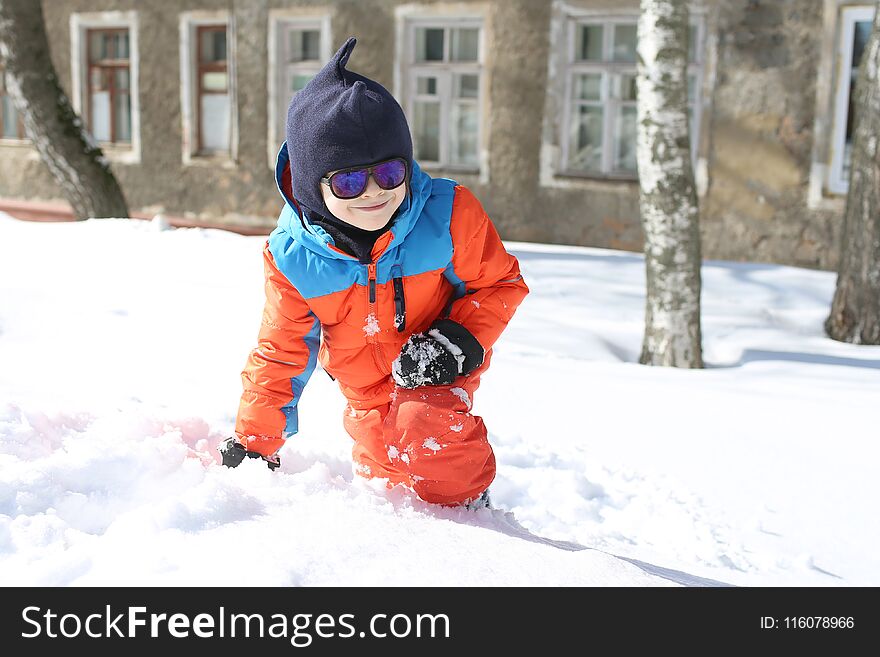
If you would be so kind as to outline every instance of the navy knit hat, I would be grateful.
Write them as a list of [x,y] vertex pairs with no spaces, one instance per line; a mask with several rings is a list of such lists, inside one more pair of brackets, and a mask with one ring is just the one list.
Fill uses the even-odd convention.
[[318,74],[293,97],[288,110],[286,136],[291,169],[293,198],[305,209],[327,217],[332,216],[324,203],[320,188],[320,179],[328,172],[348,167],[370,164],[395,157],[403,157],[408,163],[408,174],[412,173],[412,140],[404,112],[392,95],[379,83],[344,69],[357,40],[351,36]]

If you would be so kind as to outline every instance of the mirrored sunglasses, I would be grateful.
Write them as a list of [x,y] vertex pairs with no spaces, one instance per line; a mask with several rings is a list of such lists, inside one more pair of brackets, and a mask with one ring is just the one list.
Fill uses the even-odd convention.
[[394,158],[370,166],[339,170],[321,179],[321,183],[329,186],[331,191],[335,197],[346,200],[358,197],[366,190],[370,174],[381,189],[389,190],[398,187],[405,181],[407,173],[407,162],[402,158]]

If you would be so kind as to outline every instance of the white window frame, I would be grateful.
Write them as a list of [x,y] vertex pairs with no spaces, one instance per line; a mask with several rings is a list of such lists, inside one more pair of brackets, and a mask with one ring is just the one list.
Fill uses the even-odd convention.
[[844,176],[846,140],[846,127],[849,102],[852,89],[851,73],[853,52],[852,48],[856,22],[874,21],[874,7],[865,6],[848,6],[840,8],[838,55],[837,60],[839,67],[836,73],[837,82],[835,90],[833,123],[831,133],[831,157],[827,185],[830,192],[837,194],[846,194],[848,189],[848,177]]
[[87,96],[89,92],[87,74],[88,69],[87,54],[87,31],[91,29],[126,28],[129,33],[129,91],[131,106],[131,141],[129,145],[118,143],[101,144],[102,150],[109,161],[127,164],[137,164],[141,162],[141,120],[139,90],[139,52],[138,19],[136,11],[109,11],[103,12],[71,13],[69,22],[71,43],[71,59],[72,103],[75,111],[82,119],[86,126],[89,122],[82,114],[88,106]]
[[[221,166],[227,168],[235,168],[238,157],[239,128],[238,123],[238,99],[236,79],[236,39],[235,22],[228,11],[195,11],[181,13],[179,17],[180,45],[180,78],[182,137],[182,163],[187,166]],[[230,107],[230,140],[228,153],[198,153],[198,141],[196,114],[200,109],[196,106],[198,95],[196,72],[197,61],[197,27],[225,24],[227,39],[227,61],[228,88]]]
[[[618,111],[622,105],[635,105],[635,101],[622,101],[612,95],[611,77],[637,73],[637,62],[616,62],[606,58],[611,51],[614,26],[620,25],[637,25],[639,14],[629,12],[615,14],[568,14],[565,23],[565,57],[563,61],[564,89],[563,93],[560,124],[557,137],[559,158],[556,164],[558,175],[581,178],[634,181],[638,179],[637,172],[614,169],[615,151],[615,135]],[[587,171],[569,167],[570,129],[574,104],[572,82],[577,73],[597,73],[601,75],[599,104],[603,109],[602,162],[600,171]],[[688,103],[692,109],[693,121],[690,127],[691,160],[696,164],[702,114],[702,80],[705,63],[704,53],[705,29],[704,13],[690,10],[690,27],[696,30],[694,61],[688,63],[687,78],[695,77],[694,99]],[[577,29],[584,25],[603,25],[602,61],[576,61]]]
[[[268,104],[268,160],[270,168],[274,169],[279,148],[286,138],[284,132],[279,132],[282,119],[286,116],[286,108],[290,101],[285,83],[285,73],[291,69],[308,74],[316,74],[330,58],[333,53],[332,47],[331,20],[329,12],[324,11],[314,15],[304,15],[296,10],[277,9],[269,11],[268,30],[268,70],[267,74]],[[289,64],[282,55],[282,49],[287,50],[281,38],[289,29],[302,30],[318,30],[320,34],[320,61]],[[282,115],[282,103],[285,107]]]
[[[488,90],[488,77],[486,69],[486,22],[482,16],[407,16],[402,17],[403,38],[398,40],[397,63],[397,97],[404,99],[402,106],[411,125],[414,119],[414,103],[420,99],[416,92],[416,78],[421,75],[430,75],[437,78],[438,86],[436,97],[440,100],[440,115],[439,160],[433,161],[418,159],[419,165],[428,170],[441,170],[477,174],[484,180],[488,156],[486,142],[486,125]],[[474,103],[477,108],[477,166],[471,166],[450,163],[452,79],[455,74],[478,75],[478,97]],[[433,28],[439,29],[474,28],[479,29],[477,62],[447,62],[451,39],[444,37],[444,61],[439,63],[427,62],[415,63],[416,44],[416,29]],[[415,134],[413,137],[415,151]]]

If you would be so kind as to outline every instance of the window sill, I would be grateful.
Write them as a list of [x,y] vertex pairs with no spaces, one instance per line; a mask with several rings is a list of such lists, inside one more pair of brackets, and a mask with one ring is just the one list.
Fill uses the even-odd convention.
[[575,190],[622,194],[631,194],[638,191],[639,187],[638,179],[630,176],[604,176],[570,172],[558,172],[546,171],[541,174],[540,183],[541,188],[571,189]]
[[480,169],[477,167],[459,167],[452,165],[445,165],[437,163],[425,163],[419,162],[419,166],[423,171],[437,173],[445,173],[445,172],[457,174],[473,175],[475,176],[480,174]]
[[237,167],[237,163],[229,153],[193,153],[191,154],[185,154],[183,162],[184,166],[212,168],[220,167],[226,169],[233,169]]
[[0,139],[0,146],[7,147],[33,149],[33,143],[28,139],[20,139],[8,138],[4,137]]
[[625,182],[638,184],[638,175],[622,173],[611,173],[607,174],[593,173],[589,173],[563,170],[555,174],[555,178],[574,180],[578,180],[602,182]]
[[140,153],[135,150],[133,146],[104,142],[99,142],[98,145],[108,162],[122,164],[140,164]]
[[808,199],[807,207],[811,210],[832,212],[841,214],[845,212],[845,208],[847,196],[847,193],[840,193],[825,189],[820,197],[816,199]]

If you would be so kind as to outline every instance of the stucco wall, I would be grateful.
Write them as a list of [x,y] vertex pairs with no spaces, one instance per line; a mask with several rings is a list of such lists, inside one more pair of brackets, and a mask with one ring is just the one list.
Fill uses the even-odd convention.
[[714,86],[710,136],[709,185],[702,209],[704,252],[712,258],[772,261],[811,267],[832,268],[836,265],[841,219],[840,208],[810,209],[807,202],[816,108],[816,80],[818,64],[823,56],[820,37],[823,21],[823,3],[819,0],[785,0],[754,2],[747,0],[728,0],[717,7],[717,79]]
[[[479,175],[433,171],[433,175],[448,175],[473,188],[506,238],[641,250],[637,183],[561,176],[554,169],[560,138],[559,115],[563,74],[559,63],[565,16],[577,11],[637,13],[639,0],[463,0],[451,1],[345,0],[318,2],[306,0],[201,0],[197,3],[172,0],[65,0],[44,3],[54,62],[63,84],[70,91],[70,13],[136,9],[139,23],[142,154],[140,164],[112,164],[133,210],[273,225],[280,204],[268,160],[267,112],[268,22],[270,9],[324,6],[331,12],[332,52],[350,34],[360,39],[349,67],[395,89],[396,21],[402,13],[471,11],[483,17],[486,43],[483,166]],[[705,258],[768,261],[833,269],[843,205],[839,202],[807,205],[814,146],[813,127],[816,120],[816,80],[818,63],[832,54],[823,50],[819,35],[828,24],[829,0],[707,0],[701,3],[706,29],[702,86],[703,115],[697,152]],[[197,7],[205,10],[234,8],[239,140],[235,167],[183,165],[178,13]],[[57,199],[58,195],[45,168],[30,148],[0,146],[0,196]]]

